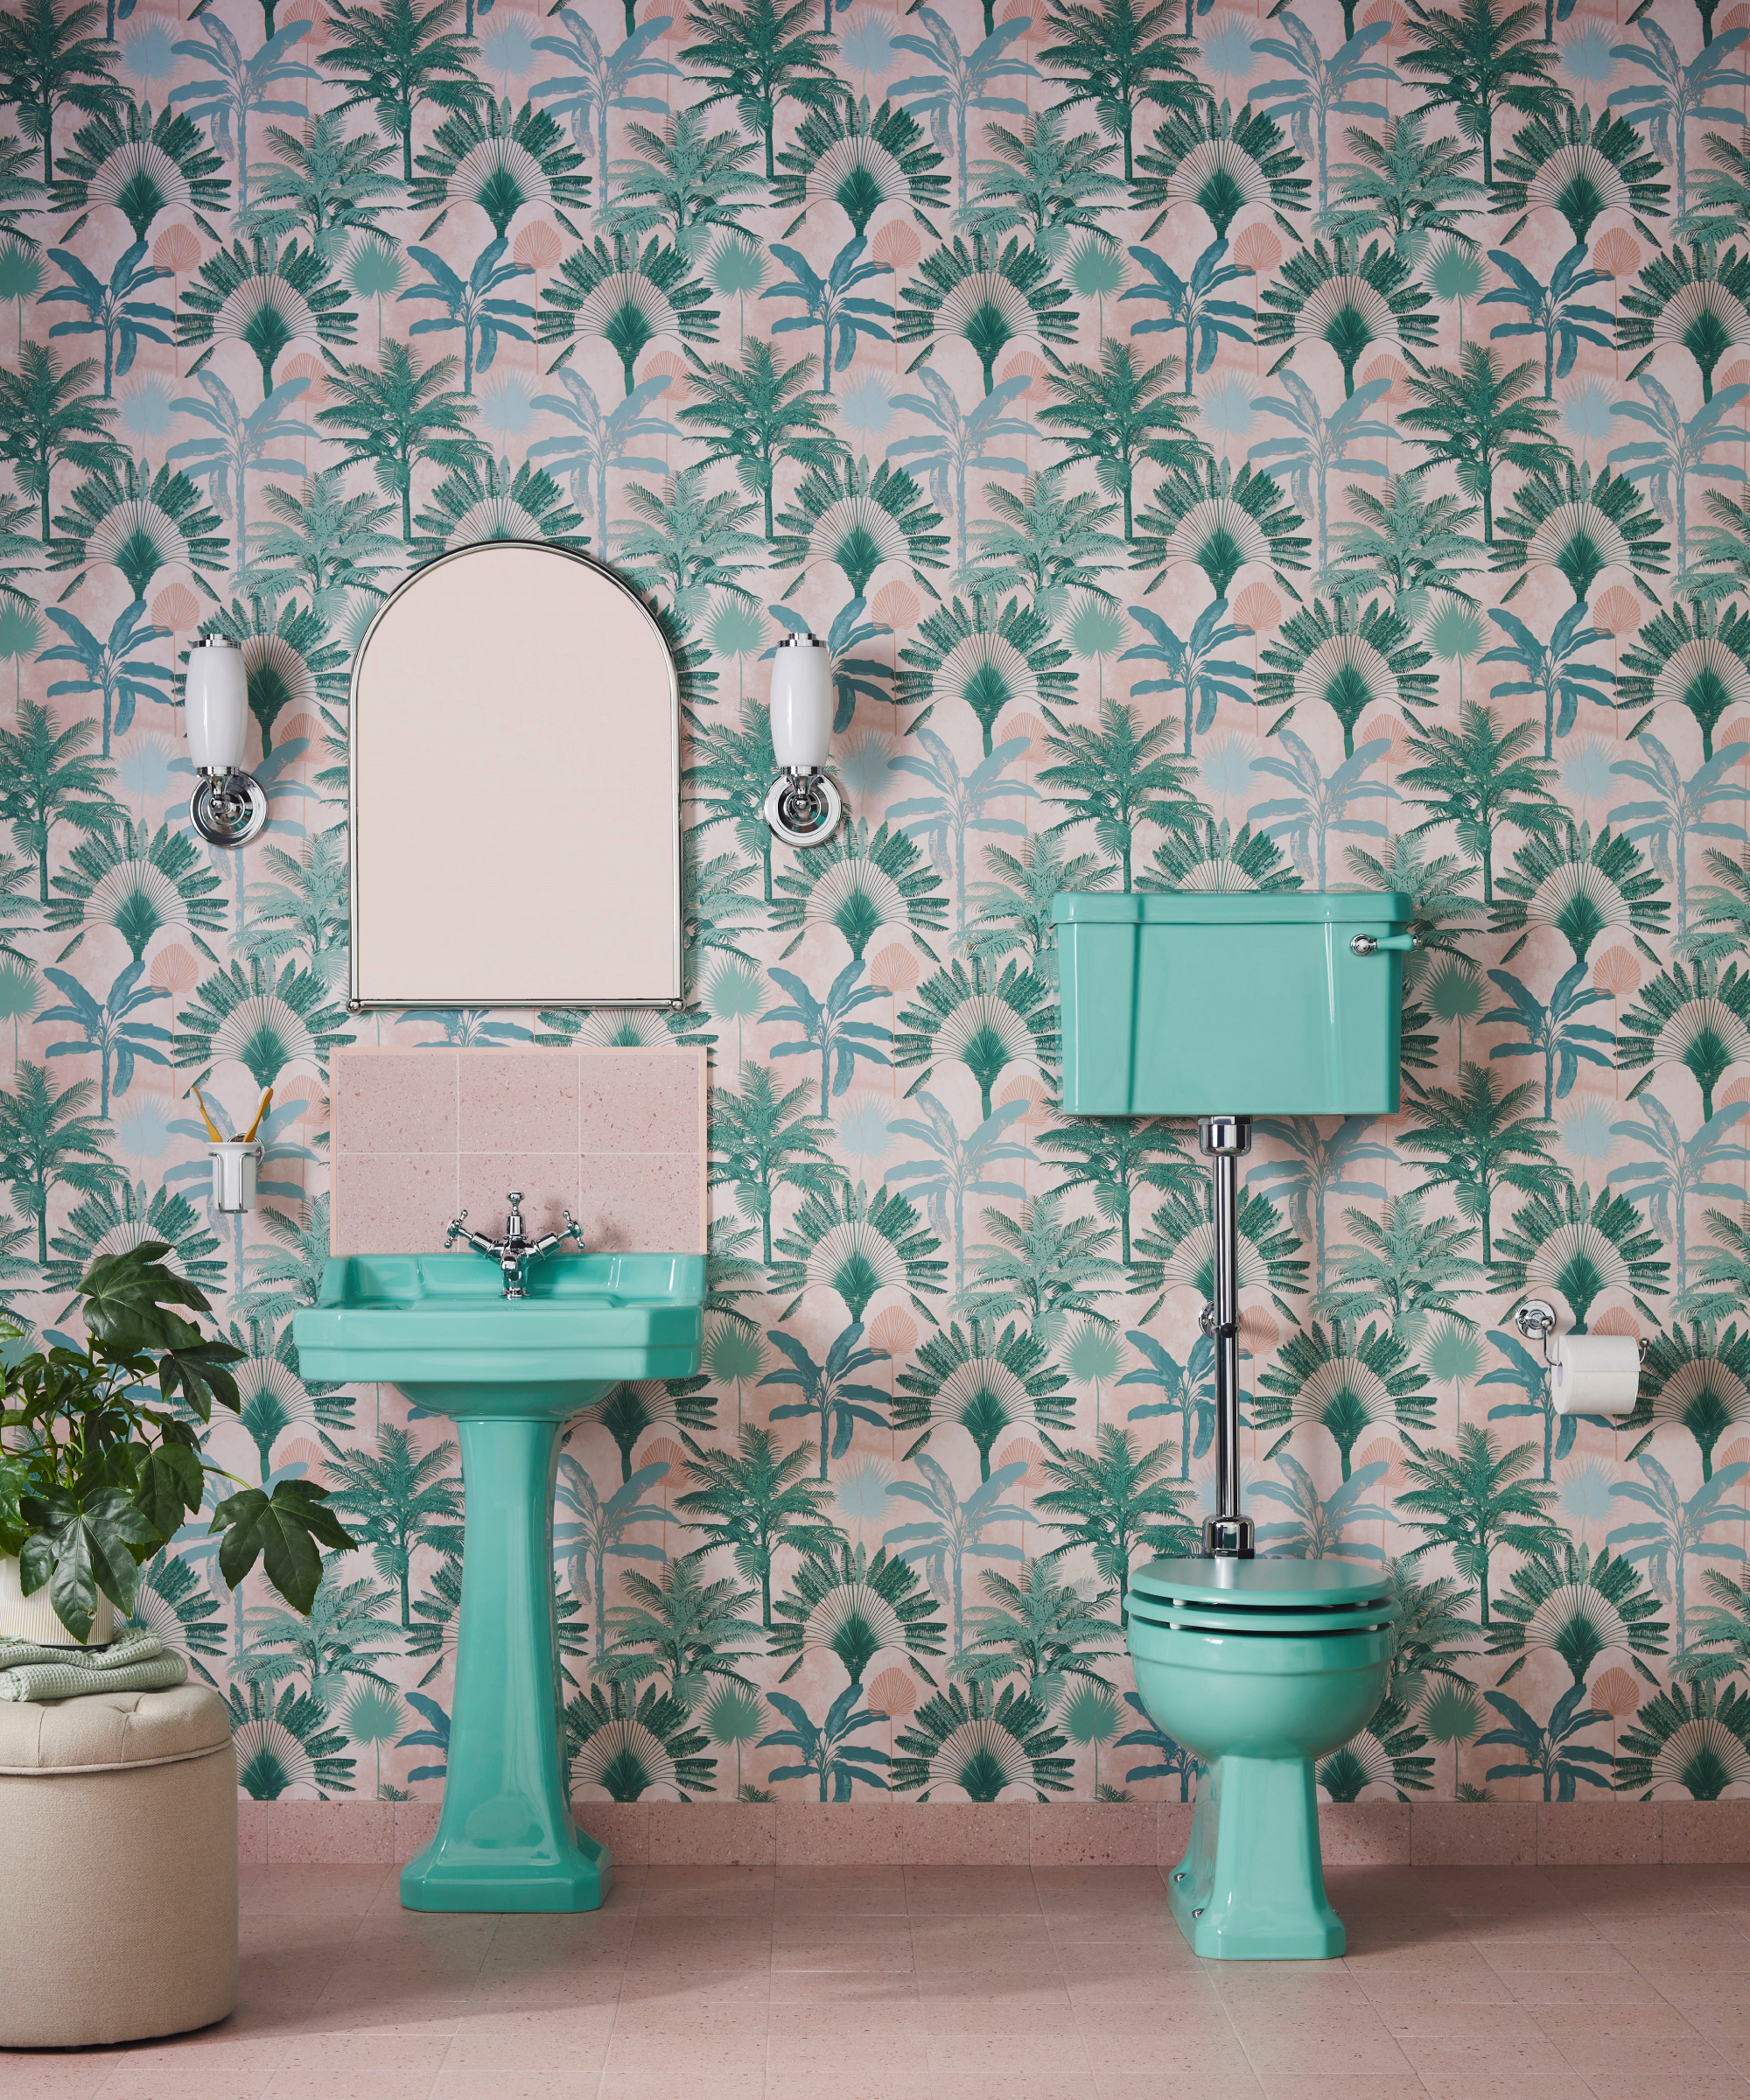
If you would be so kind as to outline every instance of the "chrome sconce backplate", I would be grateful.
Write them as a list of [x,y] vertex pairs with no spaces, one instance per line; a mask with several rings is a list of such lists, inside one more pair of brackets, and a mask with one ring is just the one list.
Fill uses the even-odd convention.
[[253,775],[239,771],[203,771],[200,780],[192,794],[189,805],[190,822],[203,841],[216,847],[234,848],[245,845],[259,835],[268,822],[269,808],[265,792]]
[[843,815],[842,797],[831,778],[821,768],[787,768],[771,786],[764,805],[765,820],[776,838],[793,848],[807,848],[825,843],[836,831]]

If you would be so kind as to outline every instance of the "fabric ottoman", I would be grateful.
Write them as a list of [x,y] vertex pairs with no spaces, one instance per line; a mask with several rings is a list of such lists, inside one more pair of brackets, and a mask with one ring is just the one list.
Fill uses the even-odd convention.
[[0,2048],[86,2047],[184,2032],[224,2018],[235,2006],[237,1960],[237,1818],[235,1764],[228,1706],[211,1689],[188,1684],[168,1690],[111,1692],[44,1704],[0,1703]]

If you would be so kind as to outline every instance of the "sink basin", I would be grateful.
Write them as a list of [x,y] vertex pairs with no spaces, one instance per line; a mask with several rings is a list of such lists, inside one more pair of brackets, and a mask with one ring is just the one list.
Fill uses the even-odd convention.
[[473,1252],[343,1257],[328,1262],[318,1305],[297,1312],[294,1330],[304,1376],[326,1382],[392,1382],[419,1407],[457,1421],[465,1484],[465,1561],[448,1766],[439,1828],[431,1845],[403,1869],[400,1893],[406,1908],[438,1911],[579,1911],[598,1908],[612,1885],[608,1852],[571,1823],[565,1776],[552,1578],[554,1492],[561,1425],[620,1381],[690,1376],[700,1366],[705,1264],[703,1255],[606,1254],[546,1256],[528,1266],[527,1298],[506,1300],[497,1265]]
[[[450,1415],[552,1412],[558,1420],[577,1413],[617,1381],[689,1376],[698,1369],[705,1273],[704,1256],[613,1253],[547,1256],[528,1264],[526,1298],[503,1298],[500,1270],[480,1253],[467,1252],[410,1256],[360,1256],[330,1260],[317,1306],[297,1314],[296,1337],[304,1374],[323,1381],[394,1382],[427,1410]],[[551,1387],[547,1399],[528,1390]]]

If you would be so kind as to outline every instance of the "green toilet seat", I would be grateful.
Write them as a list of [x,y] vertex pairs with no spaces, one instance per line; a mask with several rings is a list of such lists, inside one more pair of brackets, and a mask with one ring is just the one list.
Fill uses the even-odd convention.
[[1344,1951],[1345,1932],[1325,1895],[1319,1838],[1314,1763],[1366,1726],[1385,1692],[1402,1611],[1380,1573],[1340,1564],[1268,1559],[1158,1561],[1132,1573],[1127,1586],[1128,1640],[1144,1704],[1157,1725],[1208,1762],[1197,1793],[1191,1844],[1169,1880],[1170,1906],[1185,1937],[1200,1956],[1249,1959],[1329,1958]]

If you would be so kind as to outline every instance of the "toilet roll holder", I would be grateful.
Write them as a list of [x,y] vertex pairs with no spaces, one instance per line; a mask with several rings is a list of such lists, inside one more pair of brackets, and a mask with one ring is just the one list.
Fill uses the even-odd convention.
[[[1514,1313],[1514,1325],[1523,1340],[1539,1345],[1546,1366],[1555,1368],[1550,1349],[1550,1340],[1557,1335],[1558,1317],[1554,1306],[1543,1299],[1529,1299]],[[1644,1337],[1636,1340],[1639,1360],[1644,1363],[1648,1351],[1648,1344]]]

